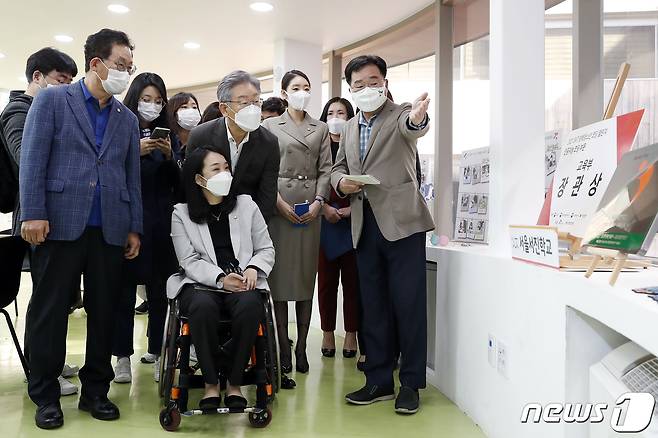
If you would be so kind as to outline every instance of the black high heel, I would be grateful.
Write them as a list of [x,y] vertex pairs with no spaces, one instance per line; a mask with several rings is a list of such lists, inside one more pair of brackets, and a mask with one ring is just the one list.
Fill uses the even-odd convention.
[[349,350],[343,349],[343,357],[346,358],[353,358],[356,356],[357,350]]
[[331,349],[327,348],[322,348],[321,350],[322,356],[326,357],[331,358],[335,356],[336,350],[335,348]]
[[308,373],[309,369],[309,364],[307,358],[306,353],[304,352],[300,354],[296,352],[295,354],[296,358],[296,368],[297,372],[304,373]]

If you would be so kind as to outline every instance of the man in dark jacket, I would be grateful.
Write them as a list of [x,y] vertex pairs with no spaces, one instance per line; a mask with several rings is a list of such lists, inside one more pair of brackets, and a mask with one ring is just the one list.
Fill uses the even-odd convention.
[[[11,91],[9,102],[0,116],[0,137],[1,143],[6,145],[11,159],[11,166],[17,179],[23,131],[28,111],[34,98],[41,90],[51,86],[71,83],[73,78],[77,75],[77,67],[75,61],[68,55],[53,48],[43,48],[30,56],[27,61],[25,74],[28,85],[26,91]],[[12,231],[14,235],[20,236],[19,206],[17,197],[12,223]]]
[[233,175],[231,191],[234,195],[246,194],[250,195],[259,208],[265,220],[269,221],[274,213],[278,192],[277,185],[279,170],[280,154],[277,137],[260,125],[261,117],[260,81],[245,71],[234,71],[223,78],[218,85],[217,96],[222,117],[199,125],[192,130],[188,139],[187,152],[191,153],[197,147],[205,145],[222,154],[231,167]]
[[[44,48],[31,55],[27,61],[25,76],[29,87],[24,91],[11,91],[9,103],[0,115],[0,147],[5,144],[10,157],[10,166],[17,181],[18,175],[23,131],[27,115],[34,97],[43,89],[52,86],[63,84],[70,84],[77,73],[77,67],[75,61],[68,55],[53,48]],[[64,378],[77,374],[77,368],[65,364],[64,370],[58,379],[60,386],[61,395],[75,395],[78,391],[78,387]],[[12,233],[20,237],[20,213],[19,198],[17,195],[12,221]],[[79,288],[75,287],[72,297],[72,302],[81,301]]]

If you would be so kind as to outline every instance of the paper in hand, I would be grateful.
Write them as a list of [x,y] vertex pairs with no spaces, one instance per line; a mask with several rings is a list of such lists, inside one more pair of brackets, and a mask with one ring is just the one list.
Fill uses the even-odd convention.
[[350,181],[366,185],[379,185],[380,181],[376,178],[374,176],[368,175],[345,175],[344,178]]

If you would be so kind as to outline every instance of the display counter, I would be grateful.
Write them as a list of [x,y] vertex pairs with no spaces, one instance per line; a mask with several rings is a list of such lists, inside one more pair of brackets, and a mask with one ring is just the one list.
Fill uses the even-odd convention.
[[[428,358],[428,381],[452,400],[481,427],[489,438],[531,438],[587,437],[587,425],[563,424],[522,424],[520,420],[524,405],[533,402],[543,404],[589,402],[589,367],[599,361],[610,351],[629,340],[658,356],[658,304],[646,296],[632,292],[631,288],[658,285],[658,270],[651,269],[640,272],[623,272],[614,288],[608,285],[610,273],[596,273],[588,280],[582,272],[565,272],[539,267],[494,254],[485,246],[465,247],[457,244],[441,248],[427,245],[427,261],[436,263],[436,294],[428,300],[434,307],[429,310],[432,332],[429,337],[435,344],[428,349],[435,356]],[[499,373],[496,360],[490,365],[488,344],[490,336],[505,346],[505,365]]]

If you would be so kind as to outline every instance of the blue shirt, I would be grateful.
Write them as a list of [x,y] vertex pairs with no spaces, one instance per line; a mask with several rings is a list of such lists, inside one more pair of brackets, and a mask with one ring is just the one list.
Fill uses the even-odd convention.
[[[85,99],[85,103],[90,119],[92,128],[95,134],[95,140],[97,152],[100,156],[100,151],[113,104],[115,98],[111,97],[108,103],[102,110],[100,107],[99,101],[91,94],[84,83],[84,78],[80,82]],[[98,227],[102,226],[101,194],[100,183],[100,179],[98,179],[96,184],[93,203],[89,218],[87,224],[89,226]]]
[[359,114],[360,136],[360,160],[363,162],[366,153],[366,149],[371,135],[372,129],[373,124],[378,114],[374,114],[369,121],[366,121],[362,110]]

